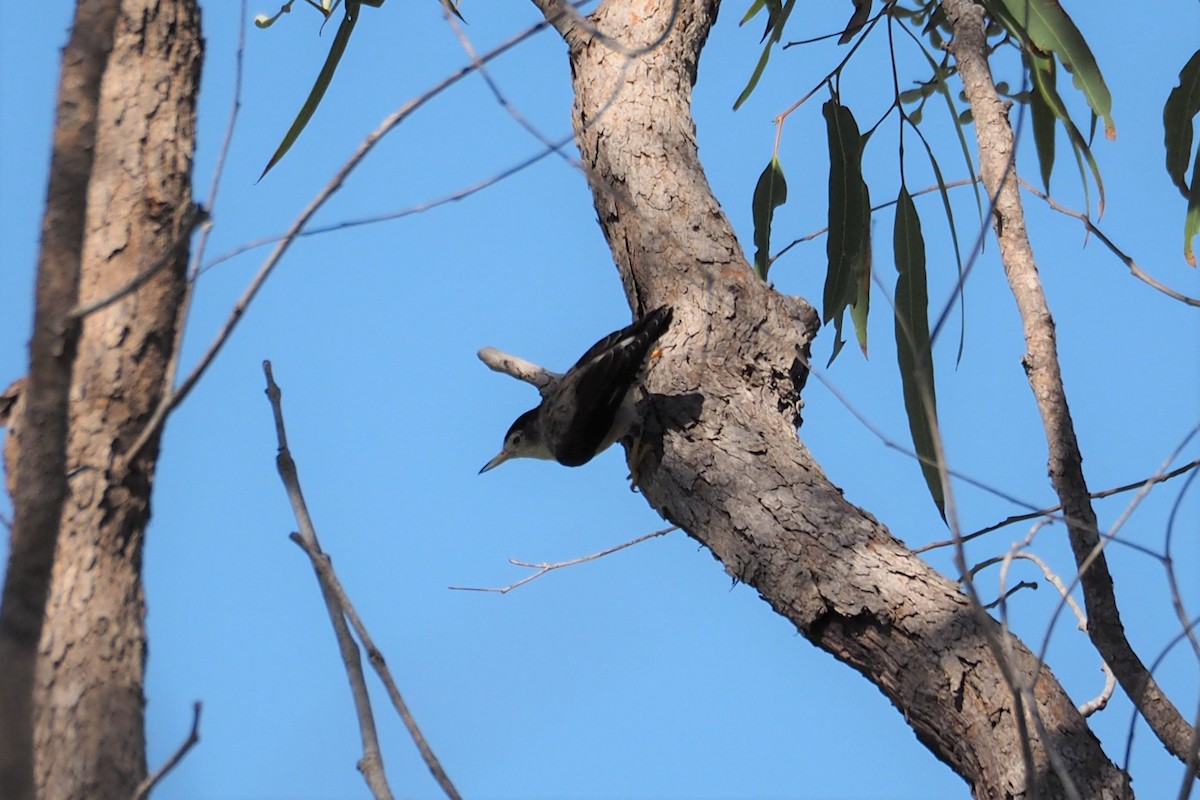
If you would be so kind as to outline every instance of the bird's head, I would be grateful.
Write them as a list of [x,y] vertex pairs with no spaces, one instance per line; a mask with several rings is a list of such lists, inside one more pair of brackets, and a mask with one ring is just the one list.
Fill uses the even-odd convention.
[[506,433],[502,451],[481,468],[479,475],[513,458],[526,458],[553,459],[553,455],[542,438],[538,420],[539,406],[519,416]]

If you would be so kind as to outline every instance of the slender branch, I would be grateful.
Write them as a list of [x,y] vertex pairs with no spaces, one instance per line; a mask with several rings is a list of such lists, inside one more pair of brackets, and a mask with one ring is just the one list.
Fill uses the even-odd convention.
[[273,378],[270,362],[265,360],[263,367],[267,382],[267,394],[273,411],[278,443],[277,467],[301,533],[290,536],[309,556],[320,587],[350,685],[363,744],[363,754],[358,766],[376,800],[389,800],[393,797],[385,776],[373,714],[362,668],[360,653],[347,625],[344,614],[329,577],[331,567],[328,559],[321,550],[300,485],[296,466],[287,444],[281,401],[281,391]]
[[544,146],[556,153],[570,166],[581,170],[582,166],[579,160],[561,152],[561,148],[572,139],[557,143],[553,142],[540,130],[529,121],[515,106],[510,103],[479,57],[471,41],[457,18],[448,9],[443,11],[443,16],[451,27],[463,50],[471,60],[479,77],[483,80],[499,106],[523,129]]
[[598,559],[653,538],[659,537],[678,530],[678,526],[672,526],[637,537],[634,539],[592,554],[560,562],[546,563],[532,563],[513,558],[509,558],[509,563],[515,566],[533,569],[537,571],[507,586],[494,588],[483,587],[453,586],[447,587],[452,590],[496,593],[505,594],[538,578],[554,570],[573,566]]
[[1135,705],[1142,710],[1157,736],[1179,760],[1186,761],[1193,730],[1156,683],[1125,637],[1094,513],[1081,466],[1082,459],[1070,415],[1059,365],[1052,317],[1040,281],[1028,236],[1017,182],[1010,166],[1015,144],[1013,132],[991,74],[984,31],[982,7],[969,0],[946,0],[944,6],[955,36],[950,44],[974,116],[982,178],[989,195],[995,197],[992,218],[1004,268],[1023,323],[1026,342],[1024,366],[1041,415],[1046,436],[1051,482],[1063,506],[1072,550],[1079,568],[1089,620],[1089,636]]
[[[1121,486],[1089,494],[1092,499],[1099,499],[1140,488],[1149,484],[1161,483],[1196,469],[1200,464],[1200,458],[1165,474],[1152,476]],[[962,541],[966,542],[1012,524],[1051,515],[1062,510],[1062,504],[1008,517],[1001,521],[975,531],[962,537]],[[952,538],[931,543],[913,549],[913,553],[920,553],[954,544],[956,540]]]
[[364,749],[359,768],[376,798],[390,798],[391,794],[386,782],[373,716],[363,674],[360,652],[350,632],[351,626],[366,651],[373,667],[383,681],[390,698],[434,778],[450,800],[460,800],[459,794],[425,739],[402,698],[382,655],[373,642],[333,569],[330,559],[321,549],[301,489],[295,463],[287,446],[281,403],[281,391],[274,380],[269,360],[263,366],[267,381],[267,393],[274,414],[279,450],[277,465],[301,531],[289,536],[309,557],[316,572],[352,688]]
[[186,246],[193,232],[208,221],[208,212],[193,203],[186,213],[178,233],[162,254],[126,283],[104,296],[85,304],[79,303],[67,313],[72,319],[80,319],[106,307],[137,290],[166,266],[173,264],[180,253]]
[[517,379],[531,384],[541,390],[558,379],[561,375],[519,357],[491,347],[485,347],[478,351],[477,357],[492,370],[506,374]]
[[[390,115],[362,141],[352,155],[300,213],[269,255],[234,306],[229,316],[193,369],[175,391],[165,395],[126,458],[127,462],[160,428],[168,414],[184,400],[198,382],[236,328],[251,302],[292,244],[315,214],[341,187],[349,176],[382,138],[432,98],[474,71],[474,64],[463,67],[417,97],[406,103]],[[547,23],[540,21],[479,57],[479,61],[485,63],[501,55],[546,27]]]
[[1193,307],[1200,307],[1200,300],[1183,294],[1163,284],[1144,271],[1135,260],[1119,248],[1095,225],[1087,215],[1061,205],[1044,192],[1018,177],[1019,182],[1022,188],[1045,202],[1051,209],[1080,221],[1088,232],[1094,235],[1120,260],[1125,264],[1133,276],[1166,295]]
[[190,731],[186,738],[176,750],[153,774],[146,777],[138,786],[132,797],[132,800],[144,800],[161,780],[182,761],[187,754],[199,741],[199,729],[202,706],[201,701],[196,701],[193,706],[193,719]]
[[[772,264],[795,246],[810,241],[828,233],[829,229],[826,225],[794,240],[784,247],[771,258]],[[912,192],[910,196],[914,198],[941,190],[972,185],[978,181],[974,179],[967,178],[948,182],[943,186],[936,184],[926,187],[916,192]],[[897,200],[891,200],[875,205],[869,210],[873,213],[896,204]]]
[[[210,223],[203,224],[188,271],[188,280],[179,305],[174,338],[168,363],[164,371],[162,399],[139,435],[116,466],[118,474],[124,472],[146,444],[160,429],[173,405],[168,405],[177,373],[194,291],[212,227]],[[247,0],[240,0],[232,100],[223,137],[212,176],[206,203],[202,210],[192,209],[204,217],[197,216],[195,225],[208,220],[216,208],[218,194],[241,107],[244,76],[245,35],[247,19]]]

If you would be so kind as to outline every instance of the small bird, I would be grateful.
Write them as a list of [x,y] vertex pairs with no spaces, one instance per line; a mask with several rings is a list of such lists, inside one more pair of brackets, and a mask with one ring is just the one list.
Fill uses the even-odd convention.
[[510,459],[523,457],[554,460],[566,466],[580,466],[630,432],[636,419],[636,399],[633,391],[643,364],[654,343],[666,332],[672,320],[673,309],[662,305],[632,324],[601,339],[582,356],[577,363],[546,390],[539,405],[518,417],[506,434],[502,450],[480,470],[481,474]]

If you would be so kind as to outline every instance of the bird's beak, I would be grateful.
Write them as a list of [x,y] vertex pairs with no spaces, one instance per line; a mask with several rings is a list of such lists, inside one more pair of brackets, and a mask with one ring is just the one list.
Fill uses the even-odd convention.
[[511,455],[506,451],[502,451],[483,466],[480,470],[478,474],[482,474],[496,467],[510,459]]

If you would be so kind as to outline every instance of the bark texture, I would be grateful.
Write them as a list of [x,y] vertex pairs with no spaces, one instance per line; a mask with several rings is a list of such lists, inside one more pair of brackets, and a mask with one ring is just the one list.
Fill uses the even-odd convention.
[[1121,685],[1167,749],[1187,765],[1193,744],[1194,729],[1173,705],[1133,649],[1125,634],[1082,466],[1082,460],[1059,365],[1054,321],[1042,285],[1028,235],[1014,166],[1015,140],[1005,105],[997,93],[986,56],[982,7],[971,0],[947,0],[945,7],[955,34],[951,47],[974,115],[982,181],[993,201],[992,221],[1001,252],[1002,262],[1022,320],[1026,346],[1022,361],[1042,419],[1048,448],[1048,474],[1061,503],[1087,609],[1089,637]]
[[163,394],[186,282],[187,247],[177,242],[191,212],[190,176],[195,139],[195,111],[202,51],[198,9],[194,0],[122,0],[99,96],[92,174],[88,188],[78,302],[87,303],[118,290],[173,247],[176,253],[159,273],[135,290],[83,319],[71,385],[66,474],[70,476],[37,666],[35,702],[35,777],[40,797],[55,798],[111,798],[131,796],[146,773],[143,682],[146,651],[141,573],[142,549],[158,442],[157,436],[127,465],[125,455]]
[[1019,641],[1006,636],[950,582],[921,561],[866,512],[846,502],[796,436],[810,341],[819,326],[816,313],[804,300],[778,295],[754,276],[699,164],[690,103],[700,53],[717,12],[719,0],[607,0],[584,22],[553,0],[534,0],[567,41],[576,94],[574,123],[596,208],[632,305],[640,313],[663,303],[675,306],[675,324],[660,343],[665,352],[646,379],[654,400],[635,470],[647,501],[711,550],[732,576],[755,587],[766,601],[815,644],[857,669],[892,700],[921,741],[969,783],[976,798],[1062,797],[1062,783],[1051,767],[1049,749],[1083,797],[1120,798],[1131,796],[1124,774],[1113,765],[1051,672],[1044,668],[1033,692],[1046,735],[1030,734],[1032,774],[1026,774],[1018,707],[1005,675],[1028,686],[1038,661]]
[[67,316],[77,299],[86,210],[86,191],[92,172],[99,90],[111,47],[119,0],[99,0],[79,3],[70,38],[63,54],[46,210],[44,215],[35,294],[34,328],[30,344],[28,378],[19,386],[14,384],[5,403],[6,426],[27,428],[26,447],[18,448],[16,436],[5,437],[6,481],[13,499],[14,519],[0,618],[0,730],[0,783],[8,796],[22,799],[34,796],[32,692],[37,652],[64,499],[67,493],[66,456],[69,392],[80,325]]

